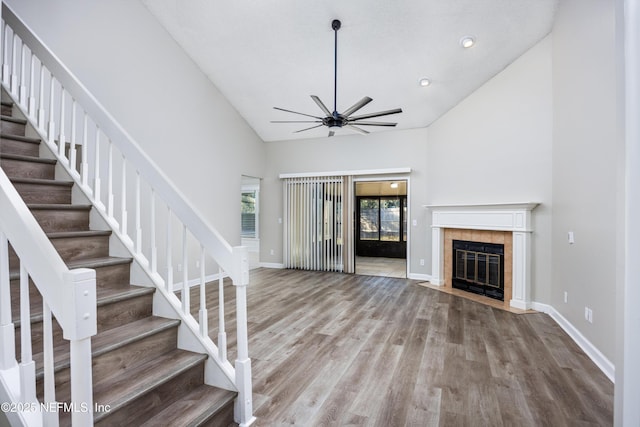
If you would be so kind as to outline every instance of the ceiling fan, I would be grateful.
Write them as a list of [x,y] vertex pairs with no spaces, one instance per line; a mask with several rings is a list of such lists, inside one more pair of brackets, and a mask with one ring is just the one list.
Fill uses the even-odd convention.
[[351,115],[373,100],[369,97],[365,97],[340,114],[337,110],[337,33],[341,26],[341,22],[337,19],[332,21],[331,27],[334,31],[335,40],[334,43],[334,98],[333,113],[328,109],[318,96],[312,94],[311,97],[325,115],[324,117],[298,112],[276,107],[274,109],[313,118],[314,120],[284,121],[272,121],[272,123],[319,123],[319,124],[293,132],[296,133],[302,132],[323,126],[327,126],[330,130],[328,136],[335,136],[334,128],[347,128],[362,134],[369,134],[367,130],[361,128],[360,126],[372,126],[395,127],[397,123],[386,122],[368,121],[366,119],[401,113],[402,109],[400,108],[355,116]]

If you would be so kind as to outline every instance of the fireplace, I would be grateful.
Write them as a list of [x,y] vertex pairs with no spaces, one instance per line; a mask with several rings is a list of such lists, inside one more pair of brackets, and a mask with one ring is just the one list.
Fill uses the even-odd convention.
[[426,206],[432,213],[431,235],[432,247],[432,273],[430,282],[438,286],[452,287],[453,272],[452,265],[453,259],[452,240],[499,244],[504,245],[503,264],[501,278],[504,282],[503,297],[504,303],[513,308],[525,310],[531,308],[531,268],[532,212],[539,203],[526,202],[528,203],[509,203],[466,205],[430,205]]
[[452,287],[504,301],[504,245],[480,242],[457,240],[452,240]]

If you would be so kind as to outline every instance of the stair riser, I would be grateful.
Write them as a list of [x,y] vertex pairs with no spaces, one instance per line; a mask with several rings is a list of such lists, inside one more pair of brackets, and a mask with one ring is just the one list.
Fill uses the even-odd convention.
[[234,401],[232,401],[229,403],[212,417],[204,422],[198,427],[236,427],[238,424],[234,422]]
[[9,159],[0,159],[0,165],[4,170],[8,177],[15,178],[31,178],[50,179],[54,179],[55,173],[55,165],[51,164]]
[[12,122],[13,121],[8,121],[2,120],[0,123],[0,131],[7,134],[23,136],[25,135],[25,130],[26,126],[24,124]]
[[109,255],[109,236],[89,236],[86,237],[52,238],[51,241],[61,257],[65,262],[92,258],[105,257]]
[[89,230],[89,210],[83,209],[73,210],[63,209],[59,210],[47,209],[32,209],[32,213],[45,232],[83,231]]
[[[92,376],[94,385],[111,377],[121,369],[137,362],[149,354],[158,354],[175,349],[177,338],[177,329],[175,327],[119,348],[117,350],[97,356],[92,359]],[[70,369],[66,368],[55,373],[56,389],[57,396],[70,396]],[[43,396],[43,382],[41,379],[37,381],[36,388],[37,395]]]
[[14,140],[12,139],[0,138],[0,152],[8,154],[13,154],[30,156],[37,157],[39,156],[39,144]]
[[13,111],[13,110],[12,106],[2,105],[0,110],[2,115],[11,116]]
[[122,264],[101,267],[95,268],[97,287],[117,287],[116,284],[124,288],[128,288],[130,281],[130,263],[126,263]]
[[53,204],[71,204],[71,187],[67,186],[40,184],[23,183],[15,183],[14,185],[18,192],[26,203]]
[[97,421],[94,426],[110,426],[139,425],[156,413],[165,408],[171,403],[187,392],[191,387],[203,383],[204,379],[204,363],[200,363],[180,375],[157,388],[137,398],[119,410],[110,412],[107,416]]

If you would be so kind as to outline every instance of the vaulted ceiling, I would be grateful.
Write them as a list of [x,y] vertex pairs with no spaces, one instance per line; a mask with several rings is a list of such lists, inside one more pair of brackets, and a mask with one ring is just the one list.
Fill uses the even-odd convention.
[[[270,141],[327,136],[327,128],[323,127],[299,133],[293,132],[311,125],[270,123],[274,120],[306,120],[303,116],[275,110],[274,106],[318,116],[324,115],[309,95],[317,95],[333,111],[334,33],[330,25],[333,19],[341,20],[342,26],[338,33],[338,70],[337,107],[340,113],[367,95],[374,100],[357,112],[363,114],[401,107],[403,113],[374,120],[398,122],[396,129],[420,128],[430,124],[507,66],[548,34],[551,30],[558,0],[302,0],[257,1],[245,0],[215,2],[208,0],[141,0],[264,141]],[[466,49],[461,46],[461,38],[472,36],[476,45]],[[431,85],[424,87],[418,83],[421,78],[429,78]],[[390,128],[367,127],[374,133]],[[354,132],[345,128],[335,134],[349,134]]]

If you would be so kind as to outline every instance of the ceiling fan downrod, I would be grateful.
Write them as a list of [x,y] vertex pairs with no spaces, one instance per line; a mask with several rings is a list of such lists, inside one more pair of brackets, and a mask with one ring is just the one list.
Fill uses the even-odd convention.
[[333,113],[334,119],[338,120],[337,105],[337,33],[341,26],[341,21],[337,19],[333,20],[331,25],[334,32],[334,109]]

